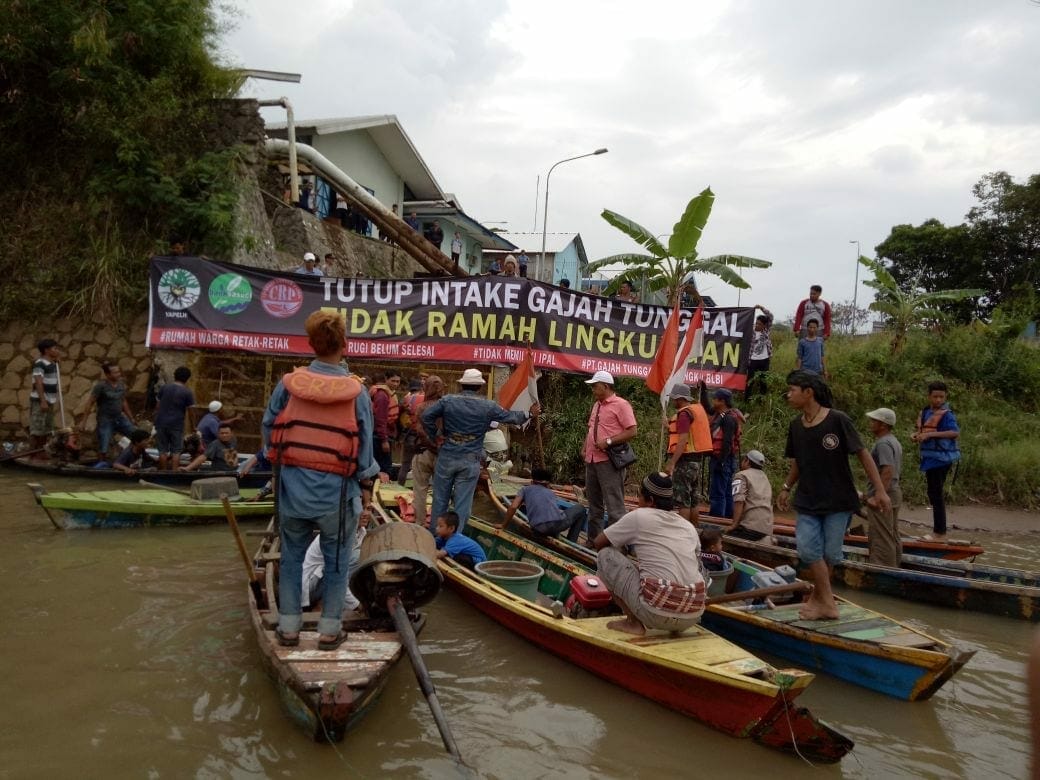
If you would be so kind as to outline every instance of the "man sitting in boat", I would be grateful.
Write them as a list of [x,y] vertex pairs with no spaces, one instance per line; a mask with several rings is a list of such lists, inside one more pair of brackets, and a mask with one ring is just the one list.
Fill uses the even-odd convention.
[[764,469],[766,458],[760,450],[750,450],[741,461],[741,469],[734,476],[732,487],[734,507],[732,524],[723,530],[727,534],[752,541],[771,540],[773,521],[773,511],[772,488]]
[[197,471],[209,460],[208,470],[225,471],[238,469],[238,456],[236,448],[236,441],[232,433],[230,425],[226,422],[220,424],[217,438],[208,445],[204,453],[194,458],[188,465],[180,467],[180,471]]
[[469,569],[473,569],[477,563],[486,562],[486,555],[483,548],[476,542],[463,534],[459,533],[459,516],[456,512],[450,511],[437,517],[436,526],[436,544],[437,548],[436,557],[441,558],[450,557]]
[[521,489],[506,512],[504,521],[500,527],[506,528],[516,513],[523,505],[528,524],[537,535],[552,536],[567,530],[569,541],[576,542],[585,523],[587,511],[580,503],[575,503],[565,510],[560,505],[559,500],[549,487],[551,473],[545,468],[533,468],[531,474],[532,482]]
[[[321,539],[320,534],[315,536],[305,554],[302,569],[301,608],[315,609],[324,597],[324,583],[325,560],[320,543]],[[371,516],[371,510],[366,507],[360,512],[354,543],[351,549],[347,567],[347,583],[360,562],[361,547],[367,532],[367,526]],[[343,609],[344,614],[355,611],[362,605],[345,582],[346,588]]]
[[[625,614],[625,618],[608,623],[608,628],[642,636],[648,629],[681,631],[699,622],[705,606],[705,582],[699,564],[700,542],[696,529],[684,518],[673,511],[673,488],[671,478],[662,473],[651,473],[644,478],[640,487],[639,508],[626,514],[617,522],[598,534],[593,543],[598,552],[597,573]],[[620,548],[631,546],[637,559],[633,561]]]
[[121,453],[114,462],[113,468],[129,475],[136,475],[143,466],[154,465],[154,463],[146,451],[151,435],[148,430],[136,429],[131,432],[129,438],[131,443]]

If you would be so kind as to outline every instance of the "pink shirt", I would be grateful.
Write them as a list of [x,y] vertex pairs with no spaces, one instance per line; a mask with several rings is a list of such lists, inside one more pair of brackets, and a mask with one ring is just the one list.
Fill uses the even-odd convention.
[[[616,437],[625,430],[636,426],[637,422],[631,406],[628,401],[615,394],[602,401],[594,403],[588,421],[588,433],[585,441],[584,460],[588,463],[602,462],[608,459],[606,453],[596,448],[595,444],[596,440]],[[597,408],[599,412],[598,431],[596,427]]]

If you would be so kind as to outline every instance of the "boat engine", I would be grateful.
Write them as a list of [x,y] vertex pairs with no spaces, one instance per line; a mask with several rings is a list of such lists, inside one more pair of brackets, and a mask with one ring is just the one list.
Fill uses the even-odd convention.
[[408,611],[431,601],[441,588],[442,576],[436,564],[436,547],[433,537],[426,529],[405,523],[389,523],[368,530],[362,545],[359,563],[350,580],[350,590],[358,598],[367,614],[373,617],[387,615],[387,598],[397,596]]

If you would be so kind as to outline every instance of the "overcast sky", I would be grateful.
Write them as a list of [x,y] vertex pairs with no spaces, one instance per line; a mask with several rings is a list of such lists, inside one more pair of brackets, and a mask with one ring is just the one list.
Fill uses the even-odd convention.
[[[773,268],[752,271],[740,304],[762,303],[784,320],[814,282],[832,303],[853,299],[856,239],[869,256],[895,225],[934,219],[957,225],[974,203],[970,188],[985,173],[1005,169],[1018,181],[1040,171],[1040,98],[1040,5],[1028,0],[935,0],[674,2],[543,2],[539,0],[317,0],[288,4],[280,0],[240,0],[222,55],[232,65],[302,73],[301,85],[248,81],[243,96],[290,97],[299,119],[395,113],[444,190],[455,193],[468,213],[487,224],[506,221],[509,232],[541,231],[541,206],[535,227],[536,180],[558,160],[607,147],[610,153],[562,164],[551,175],[549,232],[580,232],[591,260],[639,248],[598,216],[604,207],[622,213],[656,233],[669,233],[690,198],[710,185],[717,198],[699,248],[701,256],[730,252],[771,260]],[[737,290],[709,277],[701,287],[723,305],[737,304]],[[870,299],[870,289],[860,285],[859,304]],[[526,247],[533,256],[541,237]]]

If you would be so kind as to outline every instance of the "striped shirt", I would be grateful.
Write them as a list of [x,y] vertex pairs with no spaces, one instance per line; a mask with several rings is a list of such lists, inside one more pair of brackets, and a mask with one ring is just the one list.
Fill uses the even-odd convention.
[[36,388],[36,377],[41,376],[45,398],[48,404],[57,403],[59,386],[58,364],[42,357],[33,362],[32,373],[32,385],[29,398],[38,399],[39,395]]

